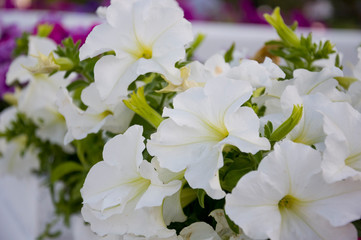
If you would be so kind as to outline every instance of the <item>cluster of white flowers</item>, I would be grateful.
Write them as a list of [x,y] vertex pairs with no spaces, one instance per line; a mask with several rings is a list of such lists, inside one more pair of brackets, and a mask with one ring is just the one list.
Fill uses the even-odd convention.
[[[280,81],[286,74],[268,58],[262,63],[246,59],[229,63],[218,53],[202,64],[196,60],[176,68],[177,62],[186,60],[186,47],[193,39],[191,24],[183,18],[183,12],[174,0],[114,0],[109,7],[103,9],[105,22],[95,27],[80,50],[80,60],[94,57],[106,52],[96,63],[94,69],[94,82],[81,91],[81,100],[86,106],[85,111],[79,108],[66,88],[72,80],[72,76],[65,79],[60,71],[51,76],[47,74],[58,67],[53,63],[55,44],[46,38],[30,37],[29,56],[15,59],[6,77],[9,84],[17,80],[21,83],[28,82],[25,88],[16,94],[17,111],[24,113],[39,125],[37,137],[62,145],[103,130],[117,135],[106,142],[103,152],[103,160],[91,167],[81,190],[83,201],[82,216],[97,235],[113,239],[198,239],[357,239],[357,230],[351,223],[361,218],[361,89],[361,48],[359,52],[359,62],[354,68],[354,82],[348,86],[342,86],[343,73],[341,69],[331,66],[324,67],[319,73],[297,68],[293,73],[293,78]],[[160,74],[168,84],[160,93],[175,92],[171,107],[162,109],[163,120],[149,139],[145,139],[142,126],[130,124],[134,114],[124,103],[129,97],[129,87],[138,77],[148,73]],[[178,232],[167,227],[174,222],[184,222],[188,219],[183,211],[186,188],[197,192],[204,191],[209,199],[225,201],[223,208],[208,212],[217,222],[215,228],[205,222],[193,222]],[[230,147],[244,154],[255,155],[261,151],[263,155],[257,169],[243,174],[231,192],[221,187],[220,171],[225,165],[224,155]],[[269,139],[264,130],[270,123],[281,132],[290,116],[294,118],[296,105],[301,110],[298,122],[280,139]],[[36,168],[31,151],[21,156],[30,168]],[[0,117],[0,127],[5,126],[11,117],[7,111]],[[8,143],[10,149],[22,149],[22,139]],[[259,110],[263,105],[267,109],[260,119],[257,114],[256,104]],[[143,159],[144,150],[151,155],[151,162]],[[238,226],[236,233],[230,222]]]

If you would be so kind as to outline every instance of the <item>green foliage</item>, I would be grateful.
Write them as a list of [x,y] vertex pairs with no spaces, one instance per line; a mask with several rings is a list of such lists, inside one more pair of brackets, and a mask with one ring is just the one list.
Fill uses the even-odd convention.
[[240,178],[249,172],[255,170],[257,170],[258,166],[261,161],[263,157],[263,150],[254,155],[247,153],[243,153],[237,148],[233,146],[228,145],[224,148],[223,153],[224,163],[223,167],[219,171],[219,177],[222,189],[227,192],[231,192],[236,185]]
[[52,171],[50,179],[52,184],[53,183],[54,183],[66,175],[72,173],[76,172],[83,171],[83,166],[80,164],[75,162],[69,161],[67,162],[65,162],[59,165]]
[[22,55],[26,55],[28,54],[28,50],[29,38],[30,34],[27,32],[23,32],[22,36],[16,39],[16,44],[12,54],[14,58],[19,56]]
[[193,56],[195,51],[201,44],[204,40],[205,39],[205,35],[203,34],[197,34],[197,37],[196,35],[195,39],[186,50],[186,59],[187,61],[191,60]]
[[224,56],[225,62],[229,63],[230,62],[234,59],[233,56],[234,51],[235,47],[235,43],[232,43],[231,47],[225,52]]
[[62,41],[62,46],[58,45],[57,49],[54,52],[60,57],[64,59],[68,59],[72,64],[72,66],[68,68],[64,76],[66,78],[72,73],[76,73],[82,76],[82,80],[83,80],[88,84],[92,82],[94,82],[94,76],[93,72],[95,63],[96,63],[99,58],[100,57],[91,58],[80,61],[79,56],[79,49],[81,41],[80,40],[75,43],[71,37],[67,38]]
[[[277,41],[270,41],[265,44],[268,45],[275,45],[279,48],[269,50],[273,55],[278,56],[284,59],[287,65],[281,67],[286,74],[286,78],[292,78],[294,69],[306,69],[310,71],[317,71],[321,69],[321,67],[316,65],[315,61],[323,59],[328,59],[330,54],[335,53],[334,45],[332,45],[330,41],[326,41],[317,43],[313,42],[311,33],[306,36],[301,35],[300,39],[295,33],[296,25],[294,25],[292,29],[285,24],[280,14],[279,8],[276,8],[272,15],[265,14],[266,19],[276,30],[281,40]],[[335,66],[336,66],[341,68],[338,55],[336,58]]]

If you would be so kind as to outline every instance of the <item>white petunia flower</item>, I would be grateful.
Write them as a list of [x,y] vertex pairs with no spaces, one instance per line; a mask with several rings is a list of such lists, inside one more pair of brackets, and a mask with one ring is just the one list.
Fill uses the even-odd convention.
[[224,145],[229,144],[234,145],[244,152],[256,153],[260,150],[267,150],[270,146],[267,139],[259,137],[259,119],[252,109],[247,107],[240,107],[243,103],[249,99],[252,93],[252,88],[247,82],[223,78],[217,78],[208,81],[204,88],[192,88],[176,96],[173,101],[174,109],[164,109],[163,116],[170,118],[163,121],[158,128],[157,132],[151,136],[151,140],[148,141],[147,148],[149,153],[157,157],[161,166],[175,172],[179,172],[185,169],[185,177],[192,188],[201,188],[205,190],[209,196],[215,199],[219,199],[225,196],[221,188],[218,177],[218,169],[223,166],[223,161],[222,150]]
[[[54,74],[50,76],[38,69],[47,68],[50,66],[40,66],[34,67],[35,64],[41,64],[35,59],[39,56],[51,55],[56,46],[55,42],[50,39],[31,36],[29,39],[29,51],[28,56],[20,57],[14,60],[10,67],[6,80],[7,84],[11,84],[18,80],[21,83],[29,82],[18,95],[18,107],[19,111],[26,114],[26,116],[33,120],[39,127],[36,132],[37,136],[40,138],[62,146],[64,141],[64,137],[67,129],[64,119],[58,111],[56,104],[57,94],[60,88],[63,88],[69,84],[73,77],[73,75],[66,79],[63,78],[64,73],[60,72]],[[31,68],[38,68],[36,72],[32,72]]]
[[322,112],[324,119],[324,130],[327,136],[325,140],[326,149],[323,156],[322,169],[326,181],[331,182],[339,181],[351,177],[360,180],[361,176],[361,113],[352,108],[350,104],[346,103],[333,103],[326,106]]
[[258,239],[269,238],[273,240],[280,239],[346,239],[357,239],[357,232],[351,222],[360,218],[361,214],[361,207],[359,203],[361,199],[361,186],[358,182],[347,180],[333,184],[327,184],[323,179],[320,166],[321,162],[321,154],[317,151],[308,146],[286,140],[275,145],[274,151],[262,160],[257,171],[250,172],[241,178],[232,192],[226,196],[225,212],[248,236]]
[[134,114],[130,109],[126,107],[122,101],[125,98],[120,98],[114,103],[108,103],[107,100],[102,100],[94,83],[92,83],[82,91],[81,98],[82,101],[88,108],[84,111],[77,107],[73,102],[68,92],[64,89],[58,92],[57,104],[59,111],[65,118],[68,130],[65,136],[64,143],[66,144],[75,139],[83,139],[90,133],[95,133],[102,129],[115,133],[119,133],[123,132],[127,129]]
[[102,99],[109,98],[116,98],[127,94],[126,90],[129,84],[133,81],[140,75],[150,72],[156,72],[163,75],[174,84],[181,84],[178,70],[174,64],[185,57],[185,44],[189,43],[193,38],[190,23],[183,18],[183,11],[174,0],[137,0],[135,1],[113,1],[106,11],[106,22],[95,27],[89,35],[85,43],[80,50],[80,59],[85,59],[111,50],[115,52],[115,56],[104,56],[96,63],[94,71],[96,86]]
[[108,141],[104,147],[103,156],[104,160],[94,165],[89,172],[85,180],[81,193],[84,201],[83,202],[82,214],[85,220],[91,224],[91,229],[99,235],[114,234],[128,234],[142,235],[146,237],[157,236],[165,238],[174,234],[174,231],[167,229],[163,219],[162,210],[162,204],[165,197],[170,196],[177,192],[181,186],[181,181],[176,180],[165,184],[160,180],[157,172],[152,164],[142,159],[142,153],[144,146],[142,134],[142,127],[138,126],[132,126],[122,135],[118,135]]

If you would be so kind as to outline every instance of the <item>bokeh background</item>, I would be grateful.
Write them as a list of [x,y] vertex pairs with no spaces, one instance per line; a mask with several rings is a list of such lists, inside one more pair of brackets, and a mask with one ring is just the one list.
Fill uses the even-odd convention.
[[[190,20],[218,21],[227,22],[235,22],[265,24],[263,17],[263,13],[270,12],[275,6],[280,6],[287,22],[291,23],[295,20],[299,21],[299,26],[309,27],[314,26],[336,28],[361,28],[361,0],[309,0],[295,1],[273,0],[177,0],[184,10],[186,18]],[[59,10],[81,12],[94,12],[98,6],[108,6],[110,0],[0,0],[0,8],[36,9]]]
[[[356,47],[361,44],[361,0],[308,0],[296,1],[274,0],[177,0],[184,10],[185,16],[188,20],[198,23],[193,25],[195,31],[207,33],[207,38],[198,51],[204,59],[213,54],[209,49],[225,49],[234,41],[241,47],[247,47],[255,52],[268,39],[276,36],[273,30],[267,26],[262,14],[269,13],[278,5],[281,9],[281,13],[287,24],[291,25],[294,21],[298,21],[298,26],[313,32],[316,39],[329,39],[338,45],[340,51],[344,52],[346,58],[355,63],[357,59]],[[49,37],[59,43],[65,38],[71,36],[76,41],[80,40],[84,43],[86,36],[96,24],[100,23],[94,13],[99,6],[106,6],[110,5],[110,0],[0,0],[0,96],[9,90],[5,83],[6,72],[14,56],[13,51],[17,40],[25,30],[31,34],[36,34],[38,25],[45,23],[53,24],[54,28]]]

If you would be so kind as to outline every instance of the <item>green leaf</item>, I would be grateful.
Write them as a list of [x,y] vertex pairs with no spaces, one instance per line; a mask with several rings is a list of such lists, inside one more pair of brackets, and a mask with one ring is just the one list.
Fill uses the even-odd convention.
[[267,22],[275,28],[278,34],[283,41],[285,43],[289,46],[299,46],[300,42],[300,40],[295,33],[293,29],[288,27],[284,22],[283,19],[280,14],[280,9],[279,7],[275,8],[271,15],[267,14],[263,14]]
[[204,200],[206,193],[203,189],[197,189],[197,196],[199,204],[202,208],[205,208],[204,201]]
[[75,162],[66,162],[56,167],[53,171],[51,175],[51,182],[53,183],[61,178],[67,174],[74,172],[84,171],[83,170],[83,166]]
[[233,42],[231,46],[226,52],[224,55],[225,62],[229,63],[230,62],[233,60],[233,54],[235,47],[235,43]]
[[303,106],[298,105],[294,105],[293,110],[289,118],[278,127],[271,135],[269,139],[271,141],[277,142],[284,138],[299,122],[301,119],[303,115]]
[[228,172],[227,173],[223,180],[221,185],[223,189],[229,192],[231,192],[233,189],[237,184],[240,178],[250,171],[252,171],[252,168],[247,166],[243,167],[245,168],[239,169],[231,170]]
[[181,204],[182,208],[186,207],[187,206],[196,199],[198,198],[197,191],[191,188],[187,187],[181,190]]
[[70,92],[79,88],[83,89],[84,88],[88,86],[89,84],[89,83],[83,80],[78,80],[74,81],[67,86],[67,90]]
[[266,125],[264,127],[264,136],[269,139],[273,131],[273,126],[272,122],[268,121]]
[[195,40],[191,43],[189,48],[186,49],[186,61],[191,60],[191,59],[193,56],[195,51],[201,44],[204,40],[205,39],[205,35],[200,33],[195,37]]

